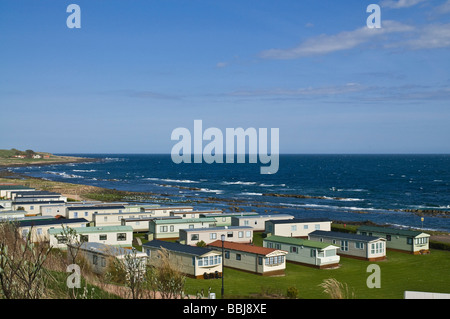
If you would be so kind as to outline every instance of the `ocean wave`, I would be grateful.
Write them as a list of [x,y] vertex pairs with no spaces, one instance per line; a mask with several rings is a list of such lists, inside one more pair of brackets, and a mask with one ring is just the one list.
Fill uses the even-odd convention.
[[368,190],[364,189],[348,189],[332,187],[329,189],[333,191],[344,192],[368,192]]
[[264,194],[260,193],[248,192],[244,192],[239,195],[254,196],[261,196]]
[[222,194],[223,192],[223,190],[216,190],[205,188],[201,188],[196,191],[198,191],[211,193]]
[[190,180],[184,180],[170,179],[152,178],[144,178],[144,180],[159,181],[165,182],[178,183],[199,183],[201,182]]
[[241,181],[233,182],[227,182],[225,181],[220,184],[227,185],[255,185],[258,183],[256,182],[245,182]]
[[106,161],[115,162],[126,161],[126,159],[124,158],[113,158],[107,157],[103,159]]
[[85,177],[73,174],[69,174],[65,172],[58,172],[50,171],[46,171],[45,173],[53,175],[61,176],[61,177],[69,179],[76,178],[84,179],[83,178]]
[[422,209],[426,210],[435,209],[450,209],[450,205],[408,205],[413,209]]
[[343,201],[365,201],[365,199],[355,198],[334,198],[334,200]]
[[262,183],[257,186],[266,187],[284,187],[287,185],[285,184],[266,184]]
[[433,228],[429,228],[423,227],[425,228],[419,227],[421,228],[415,227],[413,227],[406,225],[391,223],[393,224],[388,224],[389,226],[390,227],[402,229],[406,229],[408,230],[413,229],[429,231],[436,231],[439,229]]
[[322,196],[321,199],[329,200],[346,201],[365,201],[365,199],[355,198],[346,198],[336,197]]
[[360,211],[376,211],[380,209],[370,208],[356,207],[328,205],[320,204],[300,204],[284,203],[280,203],[280,205],[296,207],[316,208],[323,209],[343,210]]
[[76,172],[95,172],[98,170],[93,169],[87,170],[83,170],[75,169],[71,171]]

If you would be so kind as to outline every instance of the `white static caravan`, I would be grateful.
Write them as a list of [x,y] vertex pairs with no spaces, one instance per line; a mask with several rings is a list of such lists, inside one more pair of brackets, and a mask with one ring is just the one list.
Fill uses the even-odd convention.
[[182,229],[205,228],[210,227],[215,227],[216,220],[214,218],[204,217],[202,218],[195,218],[189,219],[185,218],[177,219],[163,219],[153,220],[149,222],[148,240],[159,239],[179,239],[179,231]]
[[71,219],[59,219],[49,218],[51,219],[37,220],[28,220],[18,221],[18,225],[19,231],[23,237],[30,236],[32,242],[36,242],[49,241],[49,235],[48,230],[54,228],[69,227],[73,228],[80,227],[87,227],[89,222],[85,218]]
[[408,252],[414,254],[426,254],[430,253],[429,246],[429,241],[430,235],[421,231],[412,230],[387,227],[371,226],[360,226],[357,231],[358,234],[386,238],[386,247],[392,250]]
[[66,217],[66,208],[68,205],[68,203],[59,203],[61,204],[47,205],[41,205],[40,208],[40,214],[43,216],[52,216],[54,217],[59,216]]
[[220,227],[201,228],[187,229],[179,229],[179,242],[188,245],[195,245],[202,241],[207,244],[211,243],[221,238],[222,235],[224,235],[226,240],[228,241],[244,243],[251,243],[253,239],[253,228],[248,226],[224,226]]
[[122,213],[125,208],[125,205],[83,205],[81,206],[72,206],[66,207],[66,218],[84,218],[92,222],[94,221],[94,216],[98,214],[107,213],[118,213],[116,214]]
[[21,211],[3,210],[5,211],[0,211],[0,222],[11,220],[22,219],[25,217],[26,213],[25,211]]
[[155,204],[135,205],[127,203],[123,204],[125,207],[124,212],[128,212],[133,213],[133,212],[138,213],[145,212],[146,209],[152,209],[160,207],[160,205],[156,204]]
[[67,197],[59,193],[44,191],[14,191],[16,192],[11,192],[11,199],[16,202],[35,201],[62,201],[66,202],[67,201]]
[[178,216],[184,218],[192,218],[209,217],[213,214],[220,214],[223,212],[220,210],[207,210],[195,211],[193,210],[189,211],[185,211],[182,210],[178,211],[170,211],[170,216]]
[[371,261],[375,261],[384,260],[386,257],[386,239],[373,236],[367,236],[356,234],[331,231],[324,231],[316,230],[318,231],[311,232],[308,237],[310,240],[328,243],[338,246],[338,255]]
[[212,217],[216,219],[216,226],[231,226],[232,224],[232,217],[235,216],[244,216],[259,215],[258,213],[254,212],[243,212],[239,213],[229,213],[209,214],[200,214],[200,217]]
[[8,211],[13,209],[12,206],[12,200],[1,200],[0,198],[0,211]]
[[[99,243],[116,247],[128,248],[132,248],[133,234],[133,229],[129,226],[111,226],[107,227],[79,227],[75,228],[69,227],[76,232],[78,241],[80,242]],[[67,239],[62,228],[54,228],[49,230],[50,245],[57,248],[66,248]]]
[[63,201],[38,201],[34,202],[13,202],[12,204],[13,210],[22,210],[27,211],[29,215],[40,215],[41,213],[41,207],[58,206],[64,205],[66,203]]
[[101,205],[102,203],[103,202],[95,201],[82,201],[78,202],[65,202],[58,205],[52,204],[54,205],[41,205],[40,208],[40,212],[42,216],[54,216],[52,217],[61,216],[67,218],[67,213],[66,208],[69,207],[83,207],[88,206]]
[[182,273],[192,278],[201,279],[216,278],[222,275],[222,254],[218,251],[202,247],[193,246],[158,240],[152,240],[142,245],[143,252],[147,253],[149,260],[149,264],[152,266],[157,266],[160,261],[160,250],[165,249],[168,253],[170,262],[180,268]]
[[162,207],[146,208],[145,211],[149,216],[150,217],[167,217],[171,216],[171,212],[188,211],[192,211],[194,208],[191,206],[165,206],[167,207]]
[[263,245],[264,247],[280,249],[288,252],[286,257],[288,261],[320,269],[333,268],[337,268],[339,265],[340,257],[337,253],[338,247],[332,244],[292,237],[274,236],[269,236],[263,240]]
[[287,252],[282,250],[274,249],[247,244],[217,240],[215,242],[211,243],[207,246],[218,251],[222,252],[222,244],[224,251],[224,266],[237,269],[248,272],[258,274],[264,276],[281,276],[285,274],[286,262],[286,258]]
[[182,217],[145,217],[141,216],[140,218],[122,218],[121,221],[121,225],[124,226],[130,226],[133,228],[133,232],[148,232],[149,230],[149,222],[153,220],[166,219],[182,219]]
[[267,220],[265,223],[265,229],[264,233],[267,237],[272,235],[277,236],[291,237],[308,238],[309,233],[316,230],[331,231],[331,225],[332,221],[328,219],[318,218],[293,218],[295,219],[283,220]]
[[121,260],[125,263],[127,262],[127,258],[137,258],[139,261],[139,266],[142,267],[142,271],[144,271],[147,263],[147,255],[144,253],[133,249],[129,249],[107,245],[99,243],[83,243],[80,247],[76,247],[68,245],[68,249],[79,249],[81,255],[83,255],[85,259],[92,268],[93,272],[97,274],[104,274],[108,269],[110,265],[114,258]]
[[0,185],[0,198],[11,199],[11,192],[22,191],[36,191],[36,189],[20,185]]
[[252,227],[256,231],[265,231],[265,222],[269,220],[282,220],[293,219],[294,216],[287,214],[262,214],[260,215],[253,215],[235,216],[231,217],[232,222],[232,226],[248,226]]

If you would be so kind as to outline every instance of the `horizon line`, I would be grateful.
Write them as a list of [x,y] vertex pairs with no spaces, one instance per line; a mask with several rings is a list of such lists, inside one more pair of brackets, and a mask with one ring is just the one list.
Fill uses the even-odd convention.
[[[281,155],[450,155],[450,152],[440,152],[414,153],[388,153],[384,152],[376,153],[291,153],[285,152],[287,153],[275,153]],[[54,153],[48,152],[54,155],[60,154],[61,155],[75,155],[79,154],[104,155],[166,155],[170,157],[171,153],[154,153],[132,152],[56,152]],[[217,154],[217,156],[236,155],[259,155],[258,153],[254,154],[254,153],[225,153],[221,154]],[[192,153],[191,156],[198,155],[203,155],[202,153],[198,154]],[[266,155],[271,155],[270,153]]]

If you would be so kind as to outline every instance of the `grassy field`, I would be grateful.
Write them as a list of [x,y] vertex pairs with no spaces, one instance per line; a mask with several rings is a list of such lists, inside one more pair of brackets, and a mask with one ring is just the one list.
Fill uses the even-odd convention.
[[[297,297],[303,299],[328,299],[329,297],[319,285],[326,279],[333,278],[346,285],[353,294],[355,299],[402,299],[404,290],[433,292],[450,293],[450,251],[432,250],[431,254],[417,256],[399,252],[388,251],[386,260],[378,262],[371,262],[341,257],[340,268],[336,269],[325,269],[321,270],[294,264],[288,262],[285,275],[281,277],[264,277],[233,269],[225,268],[224,273],[224,289],[226,298],[248,298],[285,297],[288,287],[295,287],[299,292]],[[202,290],[206,292],[209,288],[220,298],[221,284],[221,279],[197,280],[188,278],[186,284],[186,293],[194,294]],[[368,288],[366,282],[371,273],[366,271],[369,264],[376,264],[380,266],[381,282],[381,288]],[[255,244],[259,241],[256,237]]]

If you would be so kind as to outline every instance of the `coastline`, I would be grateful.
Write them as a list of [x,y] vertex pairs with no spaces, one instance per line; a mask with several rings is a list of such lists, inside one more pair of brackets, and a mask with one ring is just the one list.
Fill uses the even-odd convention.
[[[0,183],[16,183],[42,190],[46,190],[60,193],[67,197],[72,201],[85,201],[94,200],[108,202],[118,201],[127,202],[152,201],[156,203],[174,203],[174,200],[170,198],[172,195],[160,193],[142,192],[127,191],[105,188],[83,184],[76,184],[64,182],[53,181],[24,174],[17,173],[0,166]],[[237,212],[244,210],[239,205],[240,200],[232,199],[229,200],[210,197],[205,200],[192,200],[191,204],[226,203],[230,211]],[[340,231],[351,231],[347,230],[345,225],[361,225],[365,224],[378,225],[370,220],[363,221],[335,220],[334,221]],[[432,236],[432,240],[438,243],[450,243],[450,233],[443,231],[428,231]],[[262,204],[258,207],[263,207],[283,209],[283,205],[270,205]],[[90,159],[78,158],[77,163],[87,160],[91,162],[98,159]],[[64,162],[60,164],[65,164],[70,162]]]
[[5,163],[4,160],[0,160],[0,169],[4,169],[16,167],[38,166],[53,165],[63,164],[80,163],[85,163],[101,161],[103,159],[89,158],[78,157],[68,156],[58,156],[57,158],[53,159],[32,160],[32,161],[15,160],[15,162]]

